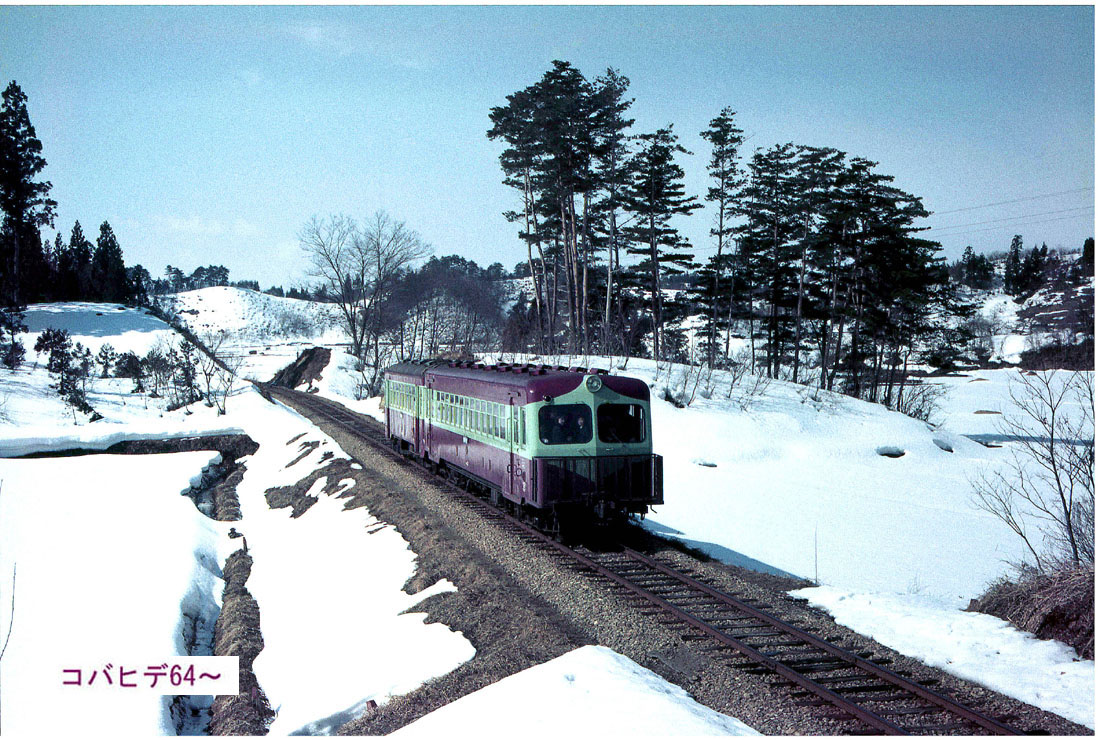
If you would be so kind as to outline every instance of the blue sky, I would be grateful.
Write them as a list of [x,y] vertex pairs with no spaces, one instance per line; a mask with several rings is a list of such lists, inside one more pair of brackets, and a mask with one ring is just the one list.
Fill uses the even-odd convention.
[[[198,265],[225,264],[233,277],[289,286],[305,278],[296,233],[312,215],[340,212],[363,216],[382,208],[420,232],[437,251],[512,266],[526,254],[501,212],[518,206],[514,193],[500,183],[499,144],[486,139],[489,109],[538,79],[556,57],[569,61],[591,79],[613,66],[630,78],[636,134],[671,124],[693,156],[682,158],[689,192],[702,196],[707,185],[702,131],[723,106],[732,106],[749,138],[745,150],[785,142],[831,146],[872,160],[935,213],[927,222],[952,259],[969,243],[979,250],[1006,249],[1015,232],[1026,242],[1078,248],[1094,229],[1094,43],[1092,7],[651,7],[453,7],[0,7],[0,78],[20,83],[45,153],[62,231],[67,235],[76,218],[91,235],[106,218],[119,236],[128,264],[142,263],[156,276],[170,263],[189,271]],[[703,256],[710,247],[710,209],[679,223]]]

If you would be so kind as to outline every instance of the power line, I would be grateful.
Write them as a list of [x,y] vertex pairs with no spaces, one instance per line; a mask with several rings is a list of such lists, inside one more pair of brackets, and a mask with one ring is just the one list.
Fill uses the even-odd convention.
[[1009,200],[997,202],[964,208],[936,212],[932,215],[944,215],[954,213],[987,208],[995,206],[1028,201],[1088,191],[1092,191],[1094,187],[1085,187],[1076,189]]
[[[1005,229],[1015,229],[1027,226],[1043,224],[1084,217],[1086,213],[1082,213],[1016,224],[1011,223],[998,226],[952,233],[935,235],[934,240],[949,237],[964,236],[972,234]],[[693,253],[697,255],[717,251],[717,247],[694,248]],[[916,237],[922,238],[932,230],[914,232]],[[735,244],[731,243],[728,247],[732,253]]]
[[1063,209],[1046,212],[1008,217],[964,224],[958,224],[927,229],[924,233],[936,232],[958,228],[1002,222],[1007,221],[1014,221],[1029,218],[1045,216],[1074,211],[1091,210],[1093,206],[1089,205],[1072,208]]
[[1010,224],[979,229],[943,235],[937,235],[937,239],[948,237],[962,236],[971,234],[1010,228],[1017,229],[1021,227],[1034,225],[1054,222],[1071,219],[1080,218],[1087,214],[1077,214],[1075,215],[1065,216],[1014,225]]

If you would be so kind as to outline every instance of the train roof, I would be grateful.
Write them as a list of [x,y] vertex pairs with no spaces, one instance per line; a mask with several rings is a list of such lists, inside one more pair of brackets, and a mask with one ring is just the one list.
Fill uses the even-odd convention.
[[540,399],[545,396],[555,397],[573,390],[579,386],[586,375],[599,375],[611,390],[624,395],[642,400],[649,400],[649,388],[643,381],[630,377],[610,375],[606,369],[500,362],[491,364],[433,359],[401,362],[386,368],[386,373],[416,378],[422,381],[429,372],[437,379],[444,378],[507,387],[514,390],[522,390],[533,400]]

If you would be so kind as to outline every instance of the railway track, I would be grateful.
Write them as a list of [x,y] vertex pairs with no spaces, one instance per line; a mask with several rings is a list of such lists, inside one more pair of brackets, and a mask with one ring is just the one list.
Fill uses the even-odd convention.
[[[997,718],[990,717],[887,667],[889,659],[871,660],[871,653],[858,653],[803,630],[767,611],[764,605],[722,591],[704,578],[624,546],[607,553],[566,546],[459,486],[446,482],[442,489],[461,503],[543,552],[582,577],[607,584],[640,610],[671,626],[685,628],[680,637],[702,651],[712,651],[732,668],[773,677],[772,686],[787,691],[798,704],[817,708],[849,734],[917,734],[922,735],[1025,734]],[[264,386],[263,391],[325,419],[375,447],[392,452],[380,423],[323,398],[283,388]]]

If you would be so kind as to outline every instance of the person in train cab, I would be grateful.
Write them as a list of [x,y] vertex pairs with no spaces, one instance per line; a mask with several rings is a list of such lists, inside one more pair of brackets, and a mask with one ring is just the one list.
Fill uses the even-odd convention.
[[555,410],[552,414],[552,420],[548,433],[548,438],[544,439],[544,443],[553,444],[565,444],[570,442],[569,438],[571,433],[568,427],[568,419],[566,414]]
[[589,441],[591,437],[587,424],[585,413],[577,413],[571,441],[573,443],[585,443]]

